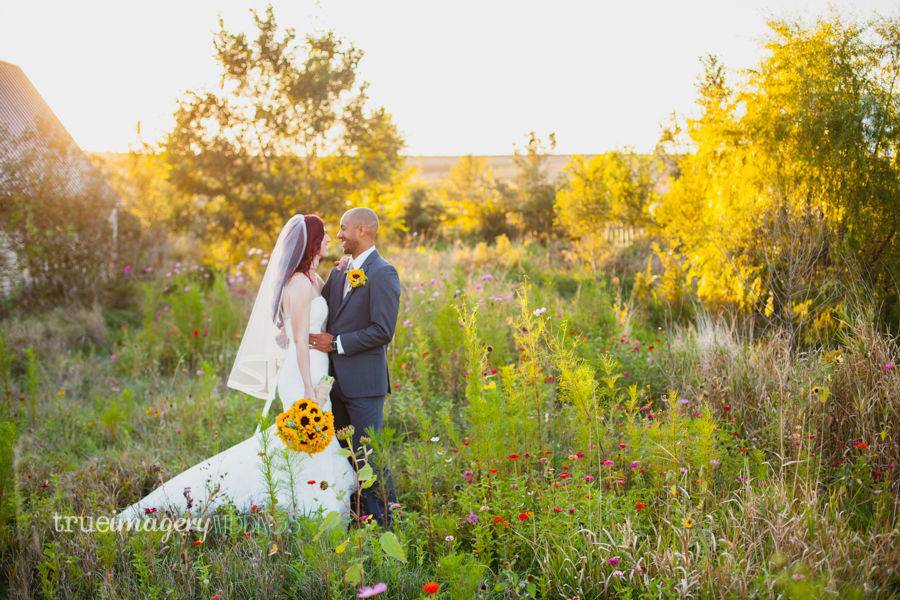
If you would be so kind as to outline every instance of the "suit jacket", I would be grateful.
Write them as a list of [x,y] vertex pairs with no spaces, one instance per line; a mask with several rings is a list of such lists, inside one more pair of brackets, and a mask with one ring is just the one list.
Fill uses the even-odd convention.
[[341,336],[340,341],[345,354],[340,354],[336,351],[329,353],[331,370],[344,396],[348,398],[383,396],[390,393],[390,382],[387,361],[387,346],[393,338],[398,317],[401,286],[396,268],[380,256],[376,249],[367,258],[360,268],[368,275],[365,285],[350,289],[344,298],[343,294],[346,278],[346,270],[332,269],[322,291],[329,308],[326,331],[334,336]]

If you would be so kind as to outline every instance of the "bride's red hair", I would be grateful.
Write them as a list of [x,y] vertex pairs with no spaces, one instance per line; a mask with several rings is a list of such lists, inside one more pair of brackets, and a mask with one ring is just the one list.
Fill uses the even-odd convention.
[[304,216],[307,236],[306,247],[297,269],[297,272],[306,273],[310,268],[315,258],[318,256],[325,233],[324,224],[323,220],[318,216],[314,214]]

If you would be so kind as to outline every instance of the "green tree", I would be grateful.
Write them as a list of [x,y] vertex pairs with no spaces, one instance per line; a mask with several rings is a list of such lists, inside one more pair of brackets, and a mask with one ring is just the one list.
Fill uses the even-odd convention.
[[484,240],[493,240],[496,236],[508,233],[511,228],[507,221],[507,209],[504,201],[505,197],[500,191],[492,170],[485,158],[468,155],[460,157],[459,161],[452,166],[438,193],[446,215],[445,226],[450,234],[465,236],[474,236]]
[[533,237],[546,244],[554,234],[554,204],[558,187],[557,182],[552,181],[546,170],[546,159],[556,147],[556,138],[554,133],[549,133],[548,140],[545,144],[534,131],[530,131],[524,153],[515,148],[514,155],[514,163],[518,169],[515,180],[516,202],[512,211],[515,221],[522,232]]
[[644,227],[650,223],[650,207],[656,199],[655,187],[660,173],[660,166],[655,156],[643,156],[630,151],[618,151],[598,155],[589,159],[579,156],[573,157],[565,168],[568,179],[557,194],[554,210],[559,228],[575,241],[579,255],[588,260],[595,269],[602,253],[607,249],[606,236],[607,227],[611,225],[625,225],[633,227]]
[[73,302],[88,304],[104,298],[111,278],[120,272],[124,264],[134,260],[141,233],[135,218],[119,205],[119,201],[96,166],[74,143],[68,134],[49,118],[39,118],[32,127],[16,135],[0,131],[0,211],[0,243],[13,254],[0,253],[0,276],[14,283],[14,295],[19,306],[36,307]]
[[337,38],[332,32],[306,35],[303,45],[295,44],[296,34],[292,27],[280,32],[270,5],[263,16],[252,10],[257,31],[255,40],[242,33],[229,33],[221,19],[213,43],[222,72],[218,91],[192,91],[178,104],[174,127],[163,143],[172,167],[171,178],[177,188],[194,196],[194,209],[203,216],[206,238],[254,239],[255,245],[275,236],[286,217],[296,212],[317,213],[328,219],[346,210],[348,198],[371,186],[391,185],[402,166],[403,139],[385,108],[368,109],[367,84],[357,82],[357,68],[363,52]]

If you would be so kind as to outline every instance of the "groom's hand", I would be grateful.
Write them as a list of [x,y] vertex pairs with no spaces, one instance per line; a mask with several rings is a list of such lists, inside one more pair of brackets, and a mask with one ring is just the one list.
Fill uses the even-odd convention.
[[320,333],[313,333],[309,335],[310,348],[318,350],[327,353],[331,351],[331,344],[333,339],[332,335],[326,332]]

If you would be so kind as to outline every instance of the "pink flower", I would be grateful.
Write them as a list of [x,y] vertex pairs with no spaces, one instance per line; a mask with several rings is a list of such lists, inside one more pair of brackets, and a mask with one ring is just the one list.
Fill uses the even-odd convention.
[[132,267],[130,264],[126,264],[123,269],[123,273],[128,274],[130,274],[132,271]]
[[615,465],[614,461],[607,459],[601,462],[602,466],[610,467]]
[[889,371],[893,369],[894,367],[894,362],[892,361],[888,361],[883,367],[885,371]]
[[583,477],[584,481],[589,483],[593,481],[594,479],[594,477],[593,476],[588,474]]
[[615,556],[609,559],[608,560],[608,564],[611,566],[615,567],[619,565],[620,564],[620,560],[619,556]]
[[357,595],[357,598],[364,599],[371,598],[385,592],[387,589],[386,583],[380,582],[372,586],[365,586],[360,589]]
[[116,361],[118,357],[116,353],[112,353],[110,356],[110,360],[114,362],[115,361]]
[[637,461],[637,460],[630,463],[630,468],[635,469],[639,467],[640,465],[640,461]]

